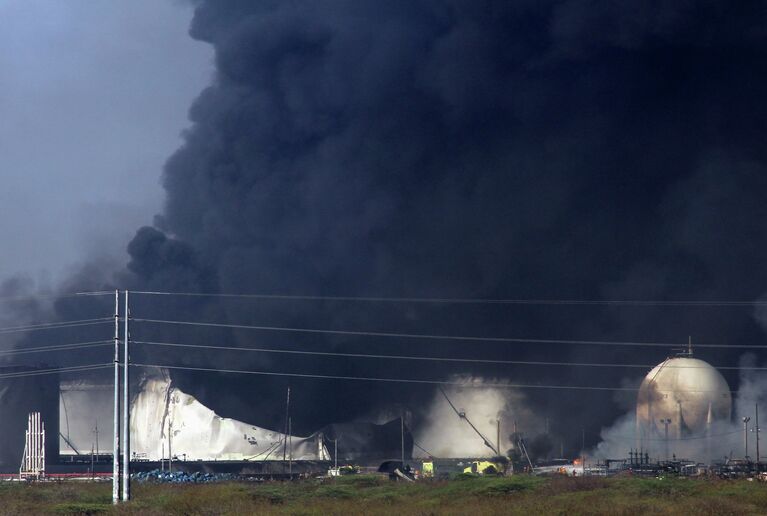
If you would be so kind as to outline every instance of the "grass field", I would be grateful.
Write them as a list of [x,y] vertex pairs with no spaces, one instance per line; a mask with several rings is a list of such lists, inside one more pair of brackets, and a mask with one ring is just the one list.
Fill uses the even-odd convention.
[[377,476],[352,476],[329,480],[311,480],[289,483],[226,483],[191,485],[134,484],[132,502],[114,508],[111,504],[111,485],[107,483],[62,483],[26,484],[6,483],[0,484],[0,514],[173,514],[180,515],[257,514],[402,514],[655,514],[767,514],[767,484],[756,482],[679,479],[599,478],[536,478],[521,476],[502,478],[466,478],[441,482],[394,483]]

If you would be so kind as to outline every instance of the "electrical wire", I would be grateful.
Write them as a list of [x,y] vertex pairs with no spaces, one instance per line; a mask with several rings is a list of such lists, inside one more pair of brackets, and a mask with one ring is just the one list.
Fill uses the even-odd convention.
[[420,450],[427,454],[427,456],[428,456],[432,458],[436,458],[436,456],[421,446],[414,440],[413,441],[413,445]]
[[0,297],[0,302],[17,302],[32,301],[48,299],[60,299],[84,297],[100,296],[114,293],[114,291],[92,291],[88,292],[65,293],[61,294],[46,294],[26,296],[14,296]]
[[133,294],[164,296],[207,297],[277,300],[333,301],[354,302],[382,302],[405,303],[448,304],[494,304],[517,305],[612,305],[635,306],[681,306],[704,307],[734,307],[767,305],[767,300],[745,301],[733,301],[647,300],[585,300],[563,299],[504,299],[470,298],[425,298],[391,297],[334,296],[302,295],[258,294],[174,292],[149,291],[130,291]]
[[[636,342],[606,341],[559,339],[514,338],[502,337],[462,336],[382,332],[347,330],[338,330],[251,325],[154,319],[142,318],[130,318],[134,322],[142,322],[156,324],[167,324],[193,326],[266,331],[354,336],[413,339],[443,340],[483,342],[521,343],[544,344],[568,344],[577,345],[647,347],[681,347],[687,344],[677,343]],[[750,349],[767,349],[767,345],[713,344],[694,344],[698,348],[727,348]]]
[[49,352],[95,347],[104,346],[115,342],[112,340],[102,340],[100,341],[94,341],[73,343],[25,348],[6,350],[0,350],[0,355],[11,355],[51,351]]
[[58,329],[86,326],[101,324],[114,321],[114,317],[103,317],[105,318],[86,319],[71,321],[66,321],[46,323],[42,323],[23,326],[19,326],[0,328],[0,334],[32,331]]
[[[196,349],[207,349],[227,351],[237,351],[303,355],[375,359],[410,360],[423,361],[517,365],[546,366],[630,368],[653,369],[655,365],[642,364],[558,362],[483,359],[398,355],[350,353],[278,349],[268,348],[254,348],[230,346],[201,345],[151,341],[130,341],[135,344],[154,346],[176,347]],[[682,365],[670,365],[663,368],[696,369],[707,369],[711,367],[726,370],[753,370],[758,371],[767,370],[767,367],[736,366]]]
[[27,377],[50,374],[60,373],[75,372],[99,369],[103,368],[112,367],[114,363],[110,363],[106,364],[90,364],[79,366],[64,367],[49,369],[35,369],[26,371],[22,371],[10,373],[0,373],[0,379],[10,378]]
[[[339,380],[418,384],[457,386],[461,387],[492,388],[548,389],[555,390],[617,391],[637,392],[637,388],[620,387],[584,386],[560,385],[533,384],[495,383],[484,382],[480,384],[452,381],[429,380],[394,378],[310,374],[302,373],[292,373],[268,371],[259,371],[217,368],[211,368],[157,364],[132,363],[131,366],[208,372],[212,372],[285,377],[307,378]],[[686,390],[686,392],[705,393],[715,393],[719,394],[727,391]],[[731,395],[738,391],[730,391]],[[662,389],[657,392],[667,392]]]

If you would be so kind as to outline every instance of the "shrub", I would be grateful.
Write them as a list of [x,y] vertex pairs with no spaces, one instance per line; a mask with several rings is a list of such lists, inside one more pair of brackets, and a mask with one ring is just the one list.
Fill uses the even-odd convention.
[[339,477],[336,481],[340,485],[345,485],[363,488],[368,487],[376,487],[389,482],[388,480],[381,476],[377,475],[356,475],[352,476]]
[[340,499],[349,499],[355,497],[355,493],[354,490],[347,486],[337,485],[339,486],[331,485],[323,486],[317,489],[316,496],[321,497]]

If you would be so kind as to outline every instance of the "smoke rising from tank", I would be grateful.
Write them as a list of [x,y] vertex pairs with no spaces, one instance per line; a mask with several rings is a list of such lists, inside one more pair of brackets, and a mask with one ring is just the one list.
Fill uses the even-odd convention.
[[[483,385],[487,383],[505,383],[502,380],[464,377],[450,379],[466,386],[446,388],[445,393],[459,411],[463,411],[468,419],[487,440],[503,454],[513,448],[517,448],[513,431],[515,426],[520,430],[527,430],[528,435],[538,435],[543,429],[543,423],[526,405],[526,398],[523,393],[507,389],[502,389]],[[437,391],[431,401],[420,415],[420,423],[415,432],[415,442],[436,457],[478,457],[495,455],[492,449],[485,445],[481,437],[450,406],[441,392]],[[500,421],[500,449],[498,445],[498,421]],[[427,453],[421,450],[420,455]]]

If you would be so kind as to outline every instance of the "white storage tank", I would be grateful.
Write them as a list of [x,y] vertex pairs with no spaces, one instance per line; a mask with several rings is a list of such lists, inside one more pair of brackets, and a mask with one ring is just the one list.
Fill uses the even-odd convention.
[[670,357],[652,369],[646,376],[639,389],[636,411],[638,440],[650,442],[660,439],[682,439],[694,436],[705,436],[716,422],[730,421],[732,406],[732,398],[729,386],[722,374],[705,361],[694,358],[691,352],[683,356]]

